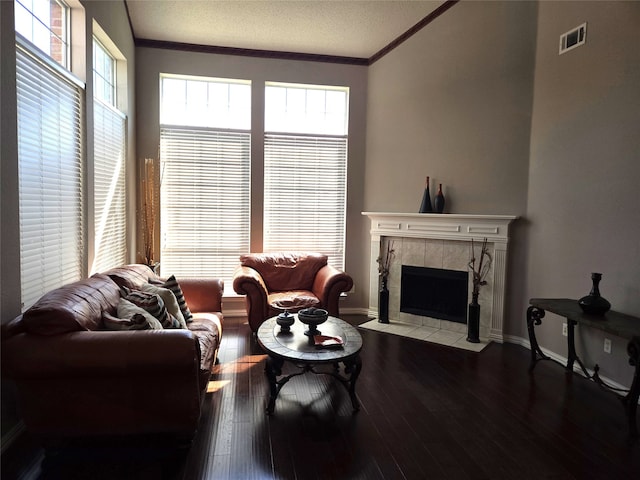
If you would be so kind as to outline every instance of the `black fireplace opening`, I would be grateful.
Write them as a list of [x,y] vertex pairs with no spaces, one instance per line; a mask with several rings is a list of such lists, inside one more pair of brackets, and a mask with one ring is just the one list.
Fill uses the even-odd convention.
[[407,313],[467,324],[468,285],[468,272],[462,271],[402,265],[400,311]]

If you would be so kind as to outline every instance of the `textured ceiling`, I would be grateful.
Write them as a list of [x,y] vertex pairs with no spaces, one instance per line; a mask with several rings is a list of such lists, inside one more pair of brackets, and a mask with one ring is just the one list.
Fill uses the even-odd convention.
[[306,0],[291,1],[283,0],[217,0],[205,1],[183,0],[126,0],[135,37],[139,39],[175,42],[212,46],[363,58],[368,58],[408,30],[441,5],[444,1],[414,1]]

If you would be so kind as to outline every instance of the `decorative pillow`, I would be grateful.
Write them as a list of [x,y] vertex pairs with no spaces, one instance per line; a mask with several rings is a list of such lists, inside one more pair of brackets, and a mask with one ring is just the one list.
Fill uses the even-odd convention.
[[137,306],[131,302],[123,298],[120,298],[117,308],[117,317],[121,319],[131,319],[135,315],[142,315],[146,320],[149,325],[149,329],[163,329],[162,325],[159,320],[154,317],[145,310]]
[[106,329],[109,330],[136,330],[161,329],[161,325],[157,319],[153,318],[154,323],[153,326],[144,315],[140,313],[134,313],[129,319],[123,318],[118,318],[104,311],[102,315],[102,320]]
[[184,317],[181,311],[175,295],[172,291],[166,288],[147,283],[141,286],[142,292],[157,294],[162,299],[169,314],[176,318],[180,324],[180,328],[186,329],[187,327]]
[[171,275],[163,284],[160,280],[149,279],[149,283],[171,290],[175,296],[184,319],[187,324],[193,322],[193,317],[188,307],[181,288],[175,276]]
[[137,290],[130,290],[126,287],[122,287],[123,297],[135,305],[143,309],[157,319],[165,329],[172,328],[180,328],[180,324],[176,318],[171,316],[168,312],[161,297],[157,294],[145,292]]

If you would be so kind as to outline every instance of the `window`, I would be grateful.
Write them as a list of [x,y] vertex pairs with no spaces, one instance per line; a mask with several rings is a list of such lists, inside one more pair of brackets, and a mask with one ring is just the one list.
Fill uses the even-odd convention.
[[98,39],[94,38],[93,45],[93,69],[94,97],[106,104],[116,107],[116,60],[103,45]]
[[30,306],[44,293],[63,284],[79,279],[83,272],[83,230],[82,225],[83,159],[83,88],[73,77],[19,41],[17,45],[16,71],[17,87],[17,124],[18,130],[20,241],[22,296],[23,308]]
[[126,237],[127,233],[126,196],[126,138],[127,120],[125,114],[116,109],[116,60],[99,40],[94,38],[93,46],[94,112],[94,256],[90,272],[99,272],[126,263],[127,258]]
[[63,3],[56,0],[15,0],[15,23],[16,31],[40,50],[64,67],[68,67],[68,16],[69,8]]
[[264,251],[295,250],[317,251],[328,255],[330,264],[344,270],[348,112],[348,88],[267,83],[265,93],[264,236],[263,245]]
[[161,175],[160,193],[161,199],[161,271],[167,274],[223,278],[231,279],[241,254],[249,252],[250,232],[250,150],[251,142],[250,127],[251,87],[249,82],[224,79],[185,77],[161,75]]

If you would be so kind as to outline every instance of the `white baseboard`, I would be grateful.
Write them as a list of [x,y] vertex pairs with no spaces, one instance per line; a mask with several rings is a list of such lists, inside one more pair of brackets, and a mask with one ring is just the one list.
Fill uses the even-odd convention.
[[[504,342],[520,345],[530,350],[530,341],[524,338],[515,336],[510,336],[504,335]],[[563,365],[567,364],[567,358],[547,349],[540,347],[543,353],[547,356]],[[602,375],[599,373],[598,375],[603,382],[615,389],[628,390],[630,387],[618,383],[607,377]],[[573,371],[581,376],[585,377],[584,373],[578,364],[574,361]],[[585,367],[589,375],[593,375],[594,371],[595,370]],[[638,403],[640,404],[640,398]]]
[[366,308],[358,308],[354,307],[346,308],[342,307],[344,308],[340,308],[340,314],[351,315],[369,315],[369,310]]
[[225,309],[227,308],[223,309],[223,316],[226,318],[232,318],[245,316],[245,318],[247,314],[245,309]]

